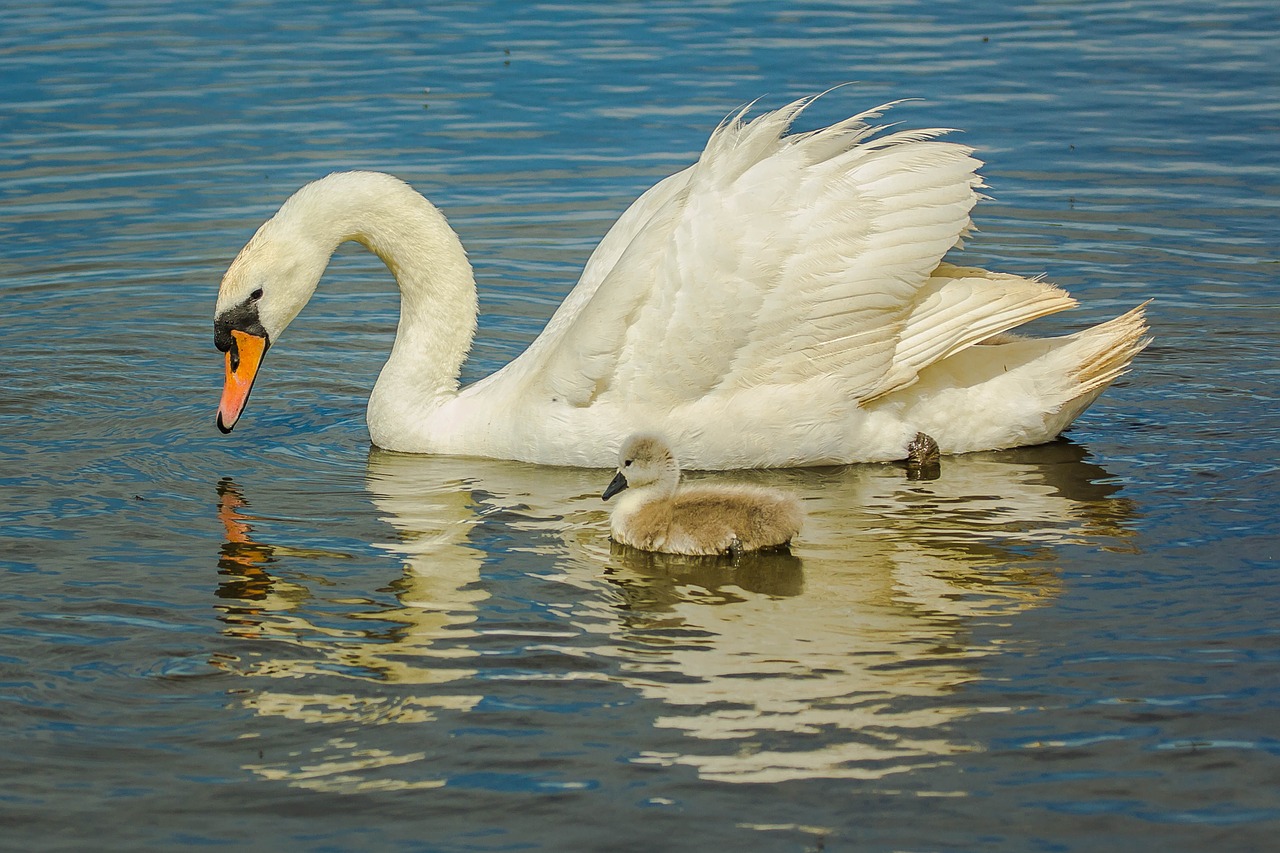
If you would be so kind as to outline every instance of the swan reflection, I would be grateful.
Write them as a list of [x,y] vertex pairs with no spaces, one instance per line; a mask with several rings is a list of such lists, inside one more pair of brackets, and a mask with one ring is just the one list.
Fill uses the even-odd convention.
[[[965,683],[979,677],[982,657],[995,651],[968,635],[973,617],[1012,614],[1054,598],[1062,587],[1052,562],[1065,544],[1124,549],[1135,508],[1079,445],[1060,441],[1043,447],[949,458],[937,480],[912,480],[891,465],[736,474],[737,478],[791,490],[803,499],[810,520],[789,554],[744,555],[737,561],[649,554],[610,544],[599,471],[539,467],[507,462],[370,452],[366,484],[377,515],[395,534],[376,544],[402,565],[389,600],[360,602],[339,618],[314,602],[318,587],[297,575],[281,581],[276,562],[315,563],[317,577],[336,555],[257,541],[244,496],[229,480],[219,485],[219,511],[228,532],[219,563],[223,579],[218,594],[228,636],[280,640],[279,651],[236,670],[247,676],[289,679],[245,693],[241,703],[264,717],[314,723],[357,722],[322,760],[252,764],[262,776],[329,790],[444,784],[447,765],[428,772],[418,754],[371,737],[381,723],[429,724],[443,715],[475,715],[494,683],[482,655],[505,654],[507,672],[535,647],[591,660],[591,666],[529,664],[525,676],[530,692],[541,682],[600,679],[645,698],[654,725],[680,734],[679,749],[642,751],[631,759],[643,764],[692,766],[703,776],[733,782],[818,777],[879,777],[937,762],[970,747],[949,738],[947,722],[966,711],[954,698]],[[512,583],[528,594],[530,576],[555,600],[536,603],[556,621],[522,624],[510,618]],[[395,686],[378,692],[333,690],[334,676]]]

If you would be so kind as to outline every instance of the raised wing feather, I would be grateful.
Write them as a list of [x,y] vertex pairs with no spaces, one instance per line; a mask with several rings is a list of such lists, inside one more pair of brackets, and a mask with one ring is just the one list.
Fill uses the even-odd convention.
[[892,365],[870,397],[880,396],[911,385],[925,368],[960,351],[1038,318],[1074,307],[1077,301],[1064,291],[1044,281],[943,263],[939,266],[918,293],[902,330],[894,353]]
[[524,381],[541,382],[549,393],[580,407],[614,396],[638,405],[668,406],[774,383],[794,384],[821,375],[840,375],[851,399],[882,392],[916,296],[945,253],[964,237],[980,183],[970,148],[936,140],[937,129],[885,134],[866,123],[880,114],[872,110],[813,133],[786,135],[792,121],[810,101],[803,100],[746,123],[741,113],[716,130],[697,164],[653,187],[621,218],[592,257],[581,282],[520,362]]

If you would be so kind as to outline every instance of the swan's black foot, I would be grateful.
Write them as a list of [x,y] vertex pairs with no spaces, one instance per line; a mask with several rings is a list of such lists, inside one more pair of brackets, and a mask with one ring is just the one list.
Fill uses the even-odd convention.
[[908,479],[915,480],[930,480],[937,479],[940,475],[940,452],[937,442],[930,436],[922,432],[917,432],[914,438],[907,445],[906,467]]
[[731,560],[736,561],[744,553],[741,541],[735,537],[730,542],[726,553],[730,558]]

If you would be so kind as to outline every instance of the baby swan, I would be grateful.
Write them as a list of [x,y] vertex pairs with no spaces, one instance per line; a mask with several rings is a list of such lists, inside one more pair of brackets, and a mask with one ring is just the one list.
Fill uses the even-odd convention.
[[617,473],[602,495],[604,501],[624,490],[631,490],[618,501],[611,518],[611,535],[616,542],[642,550],[684,555],[737,555],[742,552],[785,548],[803,523],[803,511],[795,497],[773,490],[745,485],[701,485],[679,488],[680,470],[674,455],[663,439],[650,433],[630,436],[621,447]]

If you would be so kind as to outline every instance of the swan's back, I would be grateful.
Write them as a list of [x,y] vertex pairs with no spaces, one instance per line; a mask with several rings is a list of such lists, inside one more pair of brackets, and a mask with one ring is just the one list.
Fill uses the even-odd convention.
[[787,546],[800,530],[804,517],[798,500],[792,496],[775,490],[739,485],[707,485],[683,487],[676,495],[671,536],[673,543],[698,549],[714,543],[714,553],[725,553],[732,546],[741,551],[753,551]]

